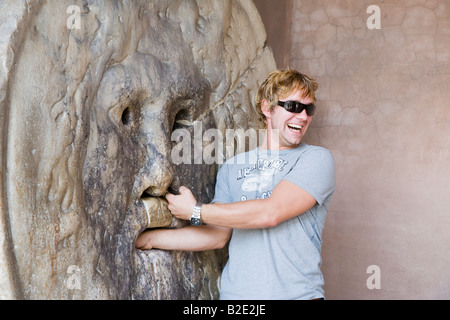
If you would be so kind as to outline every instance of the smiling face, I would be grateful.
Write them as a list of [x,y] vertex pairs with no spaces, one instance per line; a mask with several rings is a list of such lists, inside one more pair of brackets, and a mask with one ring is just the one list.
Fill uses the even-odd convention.
[[[286,110],[280,106],[276,106],[272,108],[267,100],[262,101],[262,110],[267,122],[267,129],[275,133],[271,135],[270,148],[279,150],[295,148],[300,144],[307,131],[312,119],[312,116],[308,116],[305,109],[300,113],[293,113]],[[280,97],[279,101],[297,101],[303,104],[309,104],[314,102],[312,98],[304,96],[304,93],[299,89],[288,95]]]

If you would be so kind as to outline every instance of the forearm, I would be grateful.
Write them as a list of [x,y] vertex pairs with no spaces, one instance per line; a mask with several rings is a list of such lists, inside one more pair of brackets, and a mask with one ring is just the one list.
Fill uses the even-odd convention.
[[204,204],[202,207],[202,211],[201,215],[204,223],[232,228],[247,229],[272,227],[278,224],[277,215],[273,214],[276,210],[273,203],[269,202],[269,198],[267,199],[249,200],[240,202],[225,204]]
[[265,199],[249,200],[227,204],[218,204],[204,205],[202,209],[202,218],[205,223],[210,224],[242,229],[253,228],[266,228],[276,226],[282,222],[301,214],[312,208],[316,203],[315,198],[306,191],[287,181],[281,181],[274,189],[270,197]]
[[202,251],[223,248],[228,241],[231,235],[231,231],[226,228],[204,225],[202,226],[189,226],[177,229],[159,229],[146,231],[139,236],[136,242],[136,247],[140,249],[157,249],[181,251]]

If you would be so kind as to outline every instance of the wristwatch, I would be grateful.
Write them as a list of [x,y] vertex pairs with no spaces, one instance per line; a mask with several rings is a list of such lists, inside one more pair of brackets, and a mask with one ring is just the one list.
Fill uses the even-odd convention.
[[199,226],[202,224],[201,217],[201,211],[202,203],[198,201],[194,207],[193,213],[190,220],[192,226]]

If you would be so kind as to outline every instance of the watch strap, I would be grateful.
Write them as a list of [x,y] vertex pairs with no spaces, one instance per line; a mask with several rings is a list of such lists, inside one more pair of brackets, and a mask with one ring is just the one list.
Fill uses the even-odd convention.
[[191,217],[191,224],[195,226],[198,226],[202,224],[201,217],[201,213],[202,203],[198,201],[194,207],[193,213]]

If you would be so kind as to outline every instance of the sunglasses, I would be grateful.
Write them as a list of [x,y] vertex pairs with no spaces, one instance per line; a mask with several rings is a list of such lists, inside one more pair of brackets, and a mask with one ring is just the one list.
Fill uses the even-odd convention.
[[277,105],[281,106],[286,110],[293,113],[300,113],[304,111],[305,109],[308,116],[313,116],[315,112],[316,106],[313,104],[303,104],[299,102],[295,101],[278,101]]

